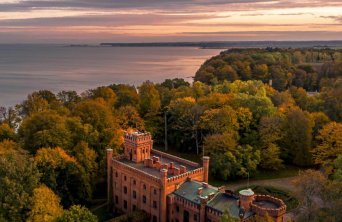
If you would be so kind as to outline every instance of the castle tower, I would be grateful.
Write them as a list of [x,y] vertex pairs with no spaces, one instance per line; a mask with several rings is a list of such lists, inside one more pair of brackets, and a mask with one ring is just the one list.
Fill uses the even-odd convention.
[[247,189],[239,191],[240,203],[241,207],[245,210],[245,212],[249,211],[251,207],[251,203],[253,202],[254,198],[254,192],[250,189]]
[[124,152],[126,159],[133,161],[137,163],[142,162],[146,159],[151,157],[150,156],[151,150],[153,145],[153,141],[150,133],[137,132],[129,133],[125,132],[124,137]]
[[210,157],[206,156],[203,156],[202,162],[203,160],[204,175],[204,182],[208,183],[209,169],[209,163]]

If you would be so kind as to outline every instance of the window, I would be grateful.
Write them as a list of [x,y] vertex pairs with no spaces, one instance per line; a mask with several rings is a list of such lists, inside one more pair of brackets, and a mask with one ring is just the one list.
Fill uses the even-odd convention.
[[127,188],[128,187],[124,186],[124,194],[127,194]]
[[176,206],[176,211],[179,212],[179,206]]
[[117,194],[115,197],[115,203],[118,204],[119,202]]
[[145,205],[146,201],[146,197],[147,196],[143,195],[143,202]]
[[153,201],[153,208],[156,209],[157,209],[157,202],[155,201]]
[[132,208],[134,212],[136,209],[136,205],[132,205],[134,206]]
[[136,185],[136,180],[133,180],[133,185]]
[[154,190],[154,194],[156,195],[157,194],[157,190],[155,188]]
[[144,183],[143,188],[145,191],[146,189],[146,185]]
[[118,177],[118,173],[116,171],[115,176]]
[[136,199],[136,191],[133,191],[133,198]]
[[194,221],[197,221],[197,214],[194,214]]
[[127,202],[128,201],[124,200],[124,209],[127,209]]
[[127,179],[126,175],[125,177],[124,175],[124,181],[128,180]]

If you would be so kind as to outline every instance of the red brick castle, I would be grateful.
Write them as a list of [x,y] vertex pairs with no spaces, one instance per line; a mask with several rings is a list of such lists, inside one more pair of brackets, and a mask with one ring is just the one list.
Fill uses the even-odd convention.
[[283,221],[283,217],[286,212],[286,206],[282,200],[270,196],[260,195],[255,195],[253,191],[249,189],[240,191],[237,195],[223,187],[219,188],[212,186],[208,184],[209,164],[209,157],[204,156],[202,165],[162,152],[153,149],[153,142],[150,133],[135,132],[133,133],[125,133],[124,138],[124,143],[125,147],[123,155],[113,158],[111,149],[107,149],[107,178],[108,200],[112,205],[114,209],[127,213],[131,212],[137,209],[143,210],[149,214],[152,222],[219,222],[223,213],[227,212],[233,217],[239,218],[242,221],[254,221],[254,215],[258,215],[262,216],[266,214],[274,218],[274,221],[279,222]]

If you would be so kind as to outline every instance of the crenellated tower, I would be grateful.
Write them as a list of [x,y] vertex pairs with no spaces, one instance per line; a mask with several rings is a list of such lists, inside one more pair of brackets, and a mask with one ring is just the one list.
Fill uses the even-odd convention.
[[126,159],[130,160],[137,163],[143,162],[145,159],[150,158],[151,151],[153,146],[153,141],[150,133],[139,132],[129,133],[126,132],[124,135],[124,152]]

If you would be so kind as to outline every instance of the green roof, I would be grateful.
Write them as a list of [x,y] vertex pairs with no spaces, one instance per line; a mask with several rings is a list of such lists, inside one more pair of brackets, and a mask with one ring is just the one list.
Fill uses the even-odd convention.
[[[198,204],[200,204],[200,196],[204,197],[207,196],[212,193],[214,194],[218,193],[218,188],[208,185],[208,187],[203,187],[203,185],[201,182],[193,181],[185,181],[176,191],[172,192],[176,195],[183,197],[183,198]],[[202,187],[202,191],[200,195],[198,193],[198,189]]]
[[224,193],[218,193],[207,205],[207,206],[219,211],[222,213],[226,212],[227,211],[232,217],[239,218],[239,213],[240,209],[239,209],[237,201],[238,199],[234,197]]

